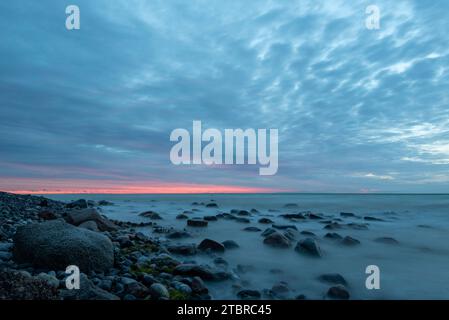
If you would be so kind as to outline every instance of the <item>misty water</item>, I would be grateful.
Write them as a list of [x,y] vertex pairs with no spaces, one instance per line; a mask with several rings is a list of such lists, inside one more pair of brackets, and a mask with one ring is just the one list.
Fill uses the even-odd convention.
[[[191,239],[171,240],[175,243],[200,243],[205,237],[218,241],[235,240],[241,248],[227,251],[221,255],[229,264],[228,269],[235,270],[237,265],[254,266],[250,272],[237,273],[241,280],[235,281],[245,288],[258,290],[269,289],[280,281],[286,281],[291,290],[289,298],[302,294],[311,299],[322,299],[330,285],[316,279],[323,273],[340,273],[347,280],[352,299],[449,299],[449,195],[380,195],[360,194],[356,195],[304,194],[231,194],[183,195],[84,195],[54,195],[49,198],[67,201],[81,198],[112,201],[114,205],[101,208],[103,214],[113,219],[136,222],[149,222],[149,218],[139,217],[139,213],[150,210],[158,212],[164,219],[156,221],[158,225],[187,230],[194,235]],[[299,231],[310,231],[315,233],[323,254],[322,258],[309,258],[294,251],[294,246],[288,249],[277,249],[265,245],[260,232],[242,231],[249,226],[255,226],[263,230],[270,226],[258,223],[260,217],[267,217],[279,224],[295,224]],[[361,245],[348,247],[323,237],[328,231],[319,220],[290,221],[278,216],[285,213],[296,213],[303,211],[312,211],[329,217],[340,218],[340,212],[351,212],[360,217],[344,218],[344,222],[368,223],[369,230],[355,230],[347,228],[331,231],[360,240]],[[236,209],[248,210],[257,209],[260,213],[252,214],[249,225],[230,220],[210,221],[207,228],[186,227],[186,220],[176,220],[177,215],[193,208],[200,210],[189,214],[189,218],[216,214]],[[236,299],[232,280],[207,283],[214,299]],[[368,290],[365,286],[366,277],[365,270],[368,265],[377,265],[380,269],[380,290]],[[214,266],[213,257],[206,254],[198,254],[194,256],[176,256],[181,261],[194,261]],[[389,244],[374,242],[377,237],[394,237],[400,244]],[[192,205],[193,201],[209,203],[212,199],[219,205],[218,209]],[[164,239],[164,234],[153,233],[153,227],[143,227],[138,230],[151,236]],[[365,216],[379,217],[384,221],[366,221],[361,218]],[[285,204],[297,203],[296,208],[286,208]],[[298,240],[307,237],[298,233]],[[272,269],[279,269],[281,273],[273,273]]]

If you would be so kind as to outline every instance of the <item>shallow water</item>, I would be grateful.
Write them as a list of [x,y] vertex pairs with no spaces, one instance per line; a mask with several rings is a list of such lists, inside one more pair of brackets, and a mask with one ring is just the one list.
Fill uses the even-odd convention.
[[[324,273],[340,273],[348,281],[351,298],[360,299],[449,299],[449,199],[449,195],[344,195],[316,194],[250,194],[166,195],[84,195],[54,195],[49,198],[67,201],[80,198],[112,201],[115,205],[101,208],[104,214],[113,219],[137,222],[150,220],[137,216],[140,212],[152,210],[161,214],[163,220],[156,222],[162,226],[172,226],[179,229],[185,228],[193,234],[193,238],[174,241],[181,243],[198,243],[205,238],[221,241],[231,239],[240,245],[239,249],[226,251],[222,256],[229,264],[229,270],[235,269],[238,264],[255,266],[253,271],[243,274],[237,273],[244,288],[263,290],[280,281],[286,281],[292,290],[288,297],[304,294],[310,299],[321,299],[330,285],[318,281],[317,277]],[[295,224],[299,231],[307,230],[315,233],[323,253],[322,259],[308,258],[297,253],[292,249],[275,249],[264,245],[260,232],[248,232],[241,229],[250,226],[256,226],[263,230],[269,226],[260,224],[256,220],[265,215],[279,224]],[[369,230],[344,229],[335,231],[344,236],[349,235],[361,241],[361,246],[347,247],[322,237],[328,232],[319,221],[292,222],[278,216],[284,213],[294,213],[307,210],[339,218],[339,212],[352,212],[360,216],[370,215],[381,218],[386,221],[365,221],[359,218],[344,218],[344,222],[369,222]],[[260,213],[252,215],[250,224],[244,224],[229,220],[212,221],[207,228],[186,228],[186,220],[175,220],[176,215],[192,208],[202,210],[188,215],[192,217],[201,217],[237,209],[257,209]],[[380,268],[381,275],[380,290],[368,290],[365,286],[365,267],[375,264]],[[208,284],[214,299],[236,298],[230,281]],[[197,255],[193,257],[179,257],[180,260],[195,260],[213,265],[213,258],[207,255]],[[378,237],[392,237],[399,241],[399,245],[383,244],[372,241]],[[192,202],[209,202],[213,199],[219,205],[219,209],[193,206]],[[145,227],[140,231],[163,239],[165,235],[152,233],[152,227]],[[295,203],[299,206],[293,209],[283,207],[288,203]],[[282,274],[273,274],[270,269],[281,269]],[[298,234],[298,239],[306,237]]]

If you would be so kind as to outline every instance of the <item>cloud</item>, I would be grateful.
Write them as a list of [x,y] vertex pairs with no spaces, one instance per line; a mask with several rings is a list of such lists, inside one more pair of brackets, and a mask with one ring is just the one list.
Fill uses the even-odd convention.
[[[448,170],[449,80],[448,20],[445,14],[449,6],[444,0],[425,4],[420,1],[377,1],[381,14],[381,30],[366,30],[365,25],[365,8],[371,2],[325,1],[157,1],[76,1],[81,10],[81,30],[70,32],[64,29],[65,3],[43,0],[25,5],[19,2],[1,2],[0,7],[0,27],[4,31],[0,47],[0,163],[0,177],[44,179],[82,179],[89,186],[100,177],[122,184],[137,181],[164,181],[171,183],[215,184],[311,191],[335,191],[356,192],[360,190],[437,192],[447,190],[449,183],[440,177]],[[176,128],[190,128],[193,120],[201,120],[206,128],[279,128],[279,171],[275,177],[259,177],[257,166],[195,167],[175,167],[169,163],[170,131]]]

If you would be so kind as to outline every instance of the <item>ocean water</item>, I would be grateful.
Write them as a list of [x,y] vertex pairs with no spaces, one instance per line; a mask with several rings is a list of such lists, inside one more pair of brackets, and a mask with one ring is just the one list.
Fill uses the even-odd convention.
[[[101,208],[103,214],[113,219],[137,222],[150,220],[137,215],[143,211],[152,210],[158,212],[163,218],[157,224],[187,230],[193,234],[192,238],[173,241],[180,243],[199,243],[206,237],[217,241],[234,240],[240,245],[239,249],[226,251],[222,256],[228,263],[228,270],[236,270],[237,265],[252,266],[252,271],[245,273],[236,273],[238,280],[213,283],[208,284],[214,299],[234,299],[236,291],[232,284],[238,284],[244,288],[261,290],[270,288],[280,281],[286,282],[291,290],[288,297],[304,294],[310,299],[322,299],[330,285],[320,281],[316,278],[325,273],[340,273],[347,280],[351,298],[356,299],[449,299],[449,195],[365,194],[206,194],[184,195],[103,195],[83,194],[79,195],[50,195],[54,199],[68,201],[81,198],[112,201],[115,205]],[[242,231],[245,227],[256,226],[263,230],[269,226],[257,223],[260,217],[268,217],[280,224],[295,224],[299,231],[307,230],[315,233],[324,256],[319,259],[306,257],[295,252],[293,248],[287,249],[275,249],[263,244],[263,238],[259,232]],[[292,222],[278,216],[284,213],[296,213],[302,211],[310,211],[340,219],[339,212],[351,212],[361,217],[369,216],[380,218],[384,221],[365,221],[361,218],[344,218],[344,222],[369,223],[369,230],[355,230],[347,228],[334,231],[343,236],[350,236],[359,240],[361,244],[351,248],[322,237],[330,230],[323,229],[324,225],[318,221],[311,220]],[[260,213],[251,215],[251,224],[244,224],[229,220],[212,221],[207,228],[196,228],[186,227],[186,220],[175,220],[176,215],[193,208],[200,210],[188,216],[201,217],[237,209],[257,209]],[[364,271],[368,265],[377,265],[380,270],[380,290],[368,290],[365,285],[367,275]],[[200,254],[192,257],[177,257],[181,260],[192,260],[213,265],[213,257]],[[392,237],[399,241],[398,245],[374,242],[377,237]],[[143,227],[139,231],[164,240],[164,234],[152,233],[152,227]],[[209,202],[215,200],[219,207],[213,208],[192,205],[193,202]],[[298,208],[285,208],[288,203],[296,203]],[[272,273],[272,269],[280,269],[282,273]],[[298,239],[306,237],[298,233]]]

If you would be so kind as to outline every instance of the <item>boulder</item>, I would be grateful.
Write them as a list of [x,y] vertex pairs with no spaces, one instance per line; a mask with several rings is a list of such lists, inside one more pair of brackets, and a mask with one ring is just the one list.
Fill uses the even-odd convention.
[[297,244],[295,248],[295,251],[299,253],[315,257],[321,257],[322,255],[321,250],[318,244],[314,239],[310,238],[305,238],[307,239],[300,240]]
[[139,214],[139,216],[145,217],[150,219],[153,220],[162,220],[162,217],[157,213],[153,211],[147,211]]
[[290,247],[291,244],[289,239],[284,235],[283,235],[278,232],[274,232],[269,235],[264,239],[263,243],[270,246],[278,248],[286,248]]
[[79,226],[80,228],[84,228],[88,230],[94,231],[95,232],[99,232],[98,226],[97,225],[95,221],[91,220],[83,222]]
[[171,245],[167,247],[167,249],[170,253],[182,255],[194,255],[197,253],[196,246],[193,244],[179,244],[175,245]]
[[270,219],[268,218],[267,218],[262,218],[258,220],[259,223],[264,224],[270,224],[274,222]]
[[76,210],[69,212],[66,218],[66,221],[71,224],[78,226],[84,222],[89,221],[95,221],[97,226],[100,231],[115,231],[119,228],[112,222],[106,218],[99,214],[97,210],[93,208],[87,208],[89,209]]
[[55,220],[36,224],[31,224],[19,227],[13,239],[14,243],[13,252],[14,260],[19,263],[30,263],[36,267],[49,268],[63,270],[70,265],[77,265],[83,272],[98,271],[105,271],[111,268],[114,262],[114,257],[113,246],[109,238],[101,234],[84,229],[75,227],[60,220]]
[[224,245],[216,241],[209,239],[205,239],[198,245],[198,249],[202,251],[206,251],[209,250],[215,252],[224,252],[225,250],[225,249]]
[[254,227],[247,227],[243,229],[244,231],[255,232],[259,232],[262,230],[258,228],[253,226]]
[[239,248],[239,246],[235,241],[231,240],[226,240],[222,242],[222,243],[226,250],[227,249],[234,249]]
[[187,220],[187,225],[193,227],[207,227],[208,223],[207,221],[200,219],[191,219]]
[[54,220],[58,218],[58,217],[54,212],[47,210],[43,210],[38,213],[38,217],[44,220]]
[[346,300],[350,298],[350,297],[349,293],[345,287],[341,285],[330,287],[327,293],[327,296],[332,299],[337,299]]
[[342,244],[348,246],[352,246],[359,245],[360,243],[360,241],[356,239],[349,236],[344,237],[341,241]]
[[78,199],[80,200],[73,201],[70,203],[66,204],[66,207],[69,208],[80,208],[78,209],[88,208],[88,202],[84,199]]

